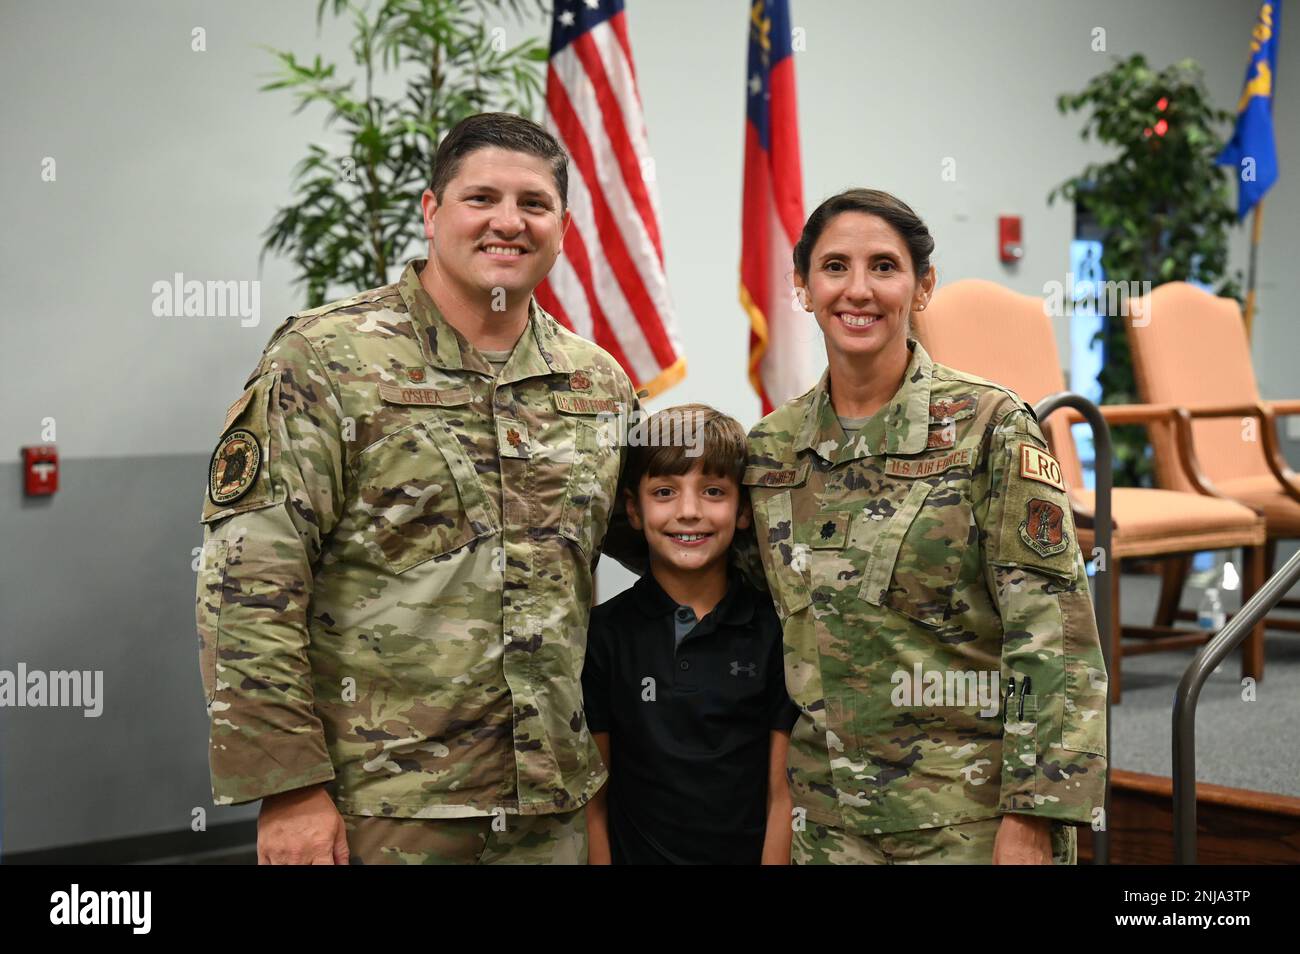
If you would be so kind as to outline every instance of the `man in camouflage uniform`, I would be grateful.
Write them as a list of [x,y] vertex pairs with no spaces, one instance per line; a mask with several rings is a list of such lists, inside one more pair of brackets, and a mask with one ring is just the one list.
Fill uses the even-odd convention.
[[493,113],[469,118],[450,132],[437,154],[432,188],[423,197],[431,258],[408,264],[397,282],[294,316],[280,327],[226,418],[211,464],[197,605],[202,674],[211,722],[213,800],[231,805],[263,798],[258,853],[263,861],[586,861],[582,807],[607,777],[583,718],[580,686],[593,577],[622,462],[622,449],[601,438],[596,418],[635,406],[632,383],[609,354],[558,325],[530,296],[557,256],[567,222],[565,153],[548,133],[524,118]]
[[[1032,410],[1011,392],[982,379],[934,364],[916,340],[909,340],[910,362],[896,397],[847,437],[830,401],[829,372],[813,389],[764,418],[752,431],[745,483],[751,493],[761,560],[784,626],[788,690],[803,712],[793,732],[788,767],[796,811],[795,862],[988,862],[1001,820],[1009,814],[1050,821],[1055,860],[1073,861],[1076,824],[1093,822],[1102,809],[1105,777],[1106,676],[1084,568],[1063,483]],[[981,700],[981,677],[992,687]]]

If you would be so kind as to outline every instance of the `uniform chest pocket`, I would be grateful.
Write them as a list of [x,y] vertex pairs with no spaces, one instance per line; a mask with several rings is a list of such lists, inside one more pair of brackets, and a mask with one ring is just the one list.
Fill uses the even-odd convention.
[[566,422],[573,430],[573,454],[565,473],[563,498],[558,529],[560,535],[574,543],[587,557],[591,557],[604,538],[616,497],[621,457],[607,427],[595,421],[566,417]]
[[446,423],[431,410],[428,417],[384,438],[362,451],[357,464],[358,499],[364,518],[361,533],[374,539],[390,571],[399,574],[417,565],[462,548],[474,540],[498,531],[499,525],[471,461]]
[[809,587],[811,555],[809,546],[795,541],[792,491],[788,489],[769,489],[803,485],[807,478],[808,466],[804,464],[790,469],[748,467],[742,480],[749,489],[764,570],[780,616],[784,620],[810,606],[812,601]]
[[941,481],[933,482],[918,479],[912,482],[899,506],[881,529],[871,548],[870,557],[860,592],[861,599],[873,605],[887,607],[929,627],[939,627],[946,623],[954,611],[952,598],[970,536],[971,522],[967,497],[956,484]]

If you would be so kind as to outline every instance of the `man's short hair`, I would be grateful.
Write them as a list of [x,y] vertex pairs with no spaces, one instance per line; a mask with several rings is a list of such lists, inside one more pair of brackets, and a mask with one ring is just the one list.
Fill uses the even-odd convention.
[[636,498],[642,477],[682,476],[700,463],[705,475],[732,478],[743,493],[742,481],[747,457],[747,438],[745,430],[735,419],[705,404],[684,404],[658,411],[640,426],[644,432],[657,437],[659,443],[629,445],[624,485]]
[[536,156],[548,162],[561,200],[561,211],[567,208],[568,157],[558,140],[544,128],[531,120],[516,114],[497,112],[476,114],[459,121],[445,136],[435,154],[430,189],[441,205],[446,186],[457,174],[465,156],[479,149],[495,147]]

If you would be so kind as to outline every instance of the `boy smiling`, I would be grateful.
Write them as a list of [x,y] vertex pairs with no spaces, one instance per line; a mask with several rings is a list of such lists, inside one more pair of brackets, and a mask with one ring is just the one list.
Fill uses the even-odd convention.
[[589,858],[591,864],[789,864],[792,807],[784,768],[789,732],[798,715],[785,690],[780,624],[770,601],[744,581],[729,559],[735,534],[750,528],[751,516],[740,485],[746,457],[746,434],[736,421],[704,405],[685,405],[659,412],[650,422],[650,433],[673,433],[667,424],[686,418],[697,441],[629,448],[623,496],[629,522],[644,535],[650,570],[630,589],[593,609],[583,676],[585,718],[610,772],[610,781],[587,806]]

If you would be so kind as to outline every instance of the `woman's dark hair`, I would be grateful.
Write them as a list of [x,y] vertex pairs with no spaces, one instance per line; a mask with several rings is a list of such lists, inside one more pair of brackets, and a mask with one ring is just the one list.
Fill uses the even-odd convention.
[[857,188],[844,191],[825,200],[810,215],[793,250],[793,262],[796,273],[807,279],[813,247],[830,221],[843,212],[857,212],[877,216],[889,224],[899,235],[908,247],[914,271],[919,278],[928,271],[935,244],[925,223],[906,203],[891,194],[878,190]]

